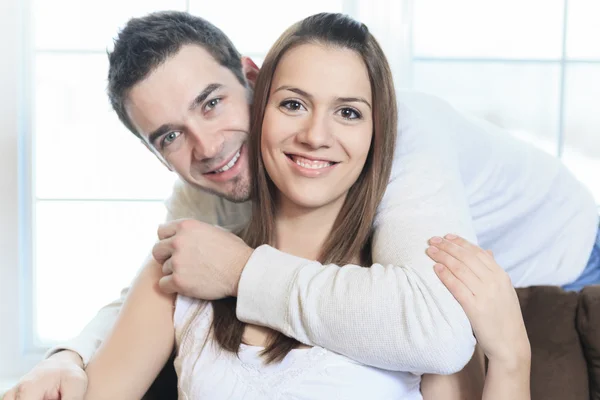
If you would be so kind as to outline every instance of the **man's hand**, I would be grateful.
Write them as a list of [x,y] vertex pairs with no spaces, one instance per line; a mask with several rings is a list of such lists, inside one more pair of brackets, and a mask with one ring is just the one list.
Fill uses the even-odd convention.
[[2,400],[83,400],[87,389],[87,376],[83,369],[83,364],[81,358],[75,352],[64,350],[42,361],[20,380],[18,384],[6,393]]
[[220,228],[196,220],[186,219],[171,222],[161,225],[158,230],[159,242],[154,246],[152,254],[158,263],[162,264],[164,277],[160,280],[159,285],[162,291],[166,293],[177,293],[190,297],[205,300],[213,300],[237,295],[237,289],[242,271],[253,251],[237,236]]

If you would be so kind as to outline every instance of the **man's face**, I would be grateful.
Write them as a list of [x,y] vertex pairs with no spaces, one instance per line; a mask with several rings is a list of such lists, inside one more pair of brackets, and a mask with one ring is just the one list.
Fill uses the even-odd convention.
[[187,45],[156,69],[145,79],[132,88],[126,102],[126,110],[133,124],[151,150],[172,170],[182,179],[192,185],[233,201],[244,201],[249,198],[250,182],[246,144],[249,128],[249,110],[250,90],[242,85],[230,70],[222,66],[201,46]]

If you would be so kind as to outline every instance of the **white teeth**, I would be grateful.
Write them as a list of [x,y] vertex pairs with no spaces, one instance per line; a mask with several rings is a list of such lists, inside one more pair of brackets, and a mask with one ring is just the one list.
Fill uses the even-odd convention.
[[238,151],[235,155],[230,161],[230,162],[221,168],[217,170],[214,171],[214,173],[221,173],[226,171],[233,167],[236,163],[240,156],[240,151]]
[[313,161],[298,157],[294,157],[294,162],[298,165],[304,168],[311,169],[320,169],[328,167],[332,165],[333,164],[332,162],[322,161]]

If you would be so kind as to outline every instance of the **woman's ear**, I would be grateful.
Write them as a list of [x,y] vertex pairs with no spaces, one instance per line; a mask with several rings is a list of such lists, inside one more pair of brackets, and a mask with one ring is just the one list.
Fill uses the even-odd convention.
[[241,60],[242,66],[242,70],[248,82],[253,89],[254,87],[258,76],[259,68],[250,57],[242,56]]

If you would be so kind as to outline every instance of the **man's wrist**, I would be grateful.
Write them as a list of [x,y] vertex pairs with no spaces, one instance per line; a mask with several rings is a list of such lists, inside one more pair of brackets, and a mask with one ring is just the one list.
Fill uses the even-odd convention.
[[80,368],[84,368],[83,360],[81,356],[77,353],[71,350],[65,349],[57,352],[50,356],[49,358],[56,360],[59,360],[71,362],[79,366]]
[[239,251],[237,259],[233,267],[234,273],[231,292],[231,297],[238,297],[239,281],[240,283],[242,273],[252,254],[254,250],[250,247],[244,244],[245,247]]

